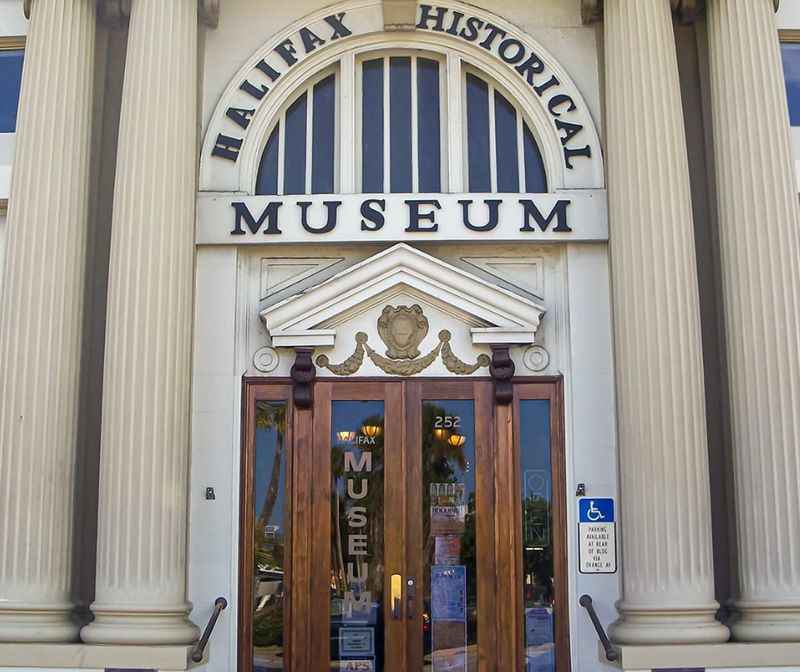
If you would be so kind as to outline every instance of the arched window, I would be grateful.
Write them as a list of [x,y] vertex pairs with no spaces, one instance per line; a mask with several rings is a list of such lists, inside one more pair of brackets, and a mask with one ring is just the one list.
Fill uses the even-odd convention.
[[327,71],[311,80],[281,113],[270,134],[261,158],[256,194],[288,194],[333,193],[336,188],[336,153],[337,73]]
[[[447,60],[439,54],[400,51],[368,52],[356,61],[353,72],[354,96],[340,96],[340,69],[330,67],[305,83],[281,111],[270,132],[260,162],[256,193],[265,195],[335,193],[339,190],[339,151],[355,163],[355,188],[363,193],[431,193],[449,191],[448,138],[449,115],[454,115],[461,127],[463,191],[475,192],[538,193],[547,191],[547,177],[536,137],[520,108],[496,84],[465,63],[460,66],[461,109],[456,109],[446,96]],[[352,146],[341,147],[339,128],[343,114],[356,119]]]

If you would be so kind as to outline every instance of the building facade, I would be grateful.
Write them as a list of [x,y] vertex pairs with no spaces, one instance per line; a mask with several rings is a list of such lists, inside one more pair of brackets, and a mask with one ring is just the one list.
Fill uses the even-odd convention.
[[301,0],[287,4],[264,0],[0,0],[0,298],[0,669],[147,670],[525,672],[701,670],[800,671],[800,228],[797,166],[800,159],[800,11],[794,0],[555,0],[416,3],[405,0]]

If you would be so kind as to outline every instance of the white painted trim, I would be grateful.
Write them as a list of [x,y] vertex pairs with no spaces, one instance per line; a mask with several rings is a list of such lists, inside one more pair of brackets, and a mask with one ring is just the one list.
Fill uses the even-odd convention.
[[[443,309],[473,324],[473,343],[532,343],[545,310],[544,306],[487,282],[471,274],[405,244],[400,243],[345,270],[308,292],[291,297],[262,311],[261,316],[276,347],[297,347],[301,345],[333,346],[335,334],[333,327],[394,294],[404,291],[423,296]],[[315,337],[325,342],[315,342]]]
[[[284,194],[284,174],[285,158],[286,136],[286,110],[284,109],[279,116],[278,129],[279,134],[278,141],[278,168],[277,191],[279,195]],[[253,191],[255,194],[255,189],[258,185],[255,185]]]
[[313,135],[314,113],[314,92],[315,84],[309,84],[306,90],[306,103],[307,107],[306,112],[305,145],[305,194],[312,194],[313,151]]
[[390,94],[391,87],[390,76],[390,60],[388,56],[382,58],[383,68],[383,121],[384,125],[383,136],[383,157],[384,161],[383,182],[383,191],[387,193],[391,191],[391,152],[390,131],[391,127],[390,114],[391,99]]
[[335,343],[336,330],[318,330],[296,330],[276,331],[272,332],[272,343],[274,347],[333,347]]
[[464,182],[465,168],[464,144],[465,112],[463,103],[462,64],[460,56],[449,52],[446,57],[446,95],[442,97],[444,102],[443,111],[446,117],[442,124],[447,130],[446,151],[448,180],[443,182],[443,187],[447,184],[451,193],[467,191],[467,186]]
[[[416,243],[468,241],[481,242],[545,242],[604,241],[608,239],[607,200],[605,190],[577,190],[542,194],[366,194],[275,196],[246,196],[226,194],[201,194],[197,199],[196,244],[249,245],[271,243],[339,243],[412,242]],[[241,223],[240,233],[233,235],[236,225],[234,203],[243,204],[251,214],[255,223],[270,203],[280,203],[277,218],[280,234],[265,235],[266,224],[252,234],[248,224]],[[560,201],[567,201],[568,223],[571,230],[555,231],[556,223],[552,221],[545,232],[533,224],[523,230],[525,218],[524,201],[532,201],[543,216],[549,215]],[[470,230],[463,224],[463,211],[459,200],[471,200],[474,222],[486,221],[488,207],[485,200],[499,200],[500,217],[496,227],[490,231]],[[300,202],[311,203],[308,207],[310,225],[319,227],[327,215],[324,201],[339,202],[336,228],[325,233],[308,231],[302,226]],[[364,202],[373,199],[384,201],[385,224],[377,230],[363,230],[361,207]],[[440,208],[424,206],[436,230],[409,231],[411,203],[415,201],[436,201]]]
[[361,172],[356,170],[356,164],[360,162],[360,125],[356,122],[361,106],[361,98],[356,96],[356,91],[360,90],[356,78],[361,69],[356,69],[355,53],[344,53],[340,62],[340,85],[337,89],[338,97],[337,114],[340,121],[340,131],[337,144],[339,181],[339,189],[341,193],[354,193],[361,190],[356,187],[356,175]]
[[535,342],[536,330],[492,327],[492,328],[471,328],[472,341],[474,345],[487,344],[506,344],[510,345],[523,344],[531,344]]
[[410,59],[411,77],[411,103],[410,107],[411,121],[411,153],[412,175],[412,191],[415,193],[419,191],[419,106],[418,96],[418,57],[413,55]]
[[524,134],[525,120],[520,110],[516,107],[517,152],[518,166],[518,191],[523,192],[527,191],[526,176],[526,168],[524,150]]
[[488,104],[489,140],[489,144],[490,184],[492,193],[497,193],[498,189],[497,147],[496,128],[496,110],[495,99],[496,91],[494,85],[490,82],[486,82],[487,86]]

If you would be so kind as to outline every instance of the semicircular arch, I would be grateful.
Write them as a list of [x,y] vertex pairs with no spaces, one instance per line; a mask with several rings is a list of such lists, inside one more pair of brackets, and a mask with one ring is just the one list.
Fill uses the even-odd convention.
[[[454,1],[440,6],[499,29],[512,46],[523,45],[524,58],[510,57],[506,47],[503,59],[495,48],[504,43],[495,41],[494,50],[445,31],[421,29],[410,32],[383,32],[380,2],[372,1],[343,3],[308,16],[275,35],[247,60],[222,94],[209,123],[202,149],[200,172],[200,191],[254,193],[261,158],[270,131],[287,102],[311,78],[334,67],[346,74],[340,97],[354,96],[353,74],[355,61],[374,53],[396,50],[419,50],[440,56],[446,64],[444,77],[460,77],[464,67],[477,71],[494,82],[518,106],[538,142],[550,190],[604,187],[603,161],[598,133],[585,101],[569,75],[542,46],[504,20],[484,11]],[[316,37],[323,35],[330,18],[341,21],[349,34],[326,40],[307,54],[302,54],[302,30]],[[343,141],[354,138],[356,119],[340,119]],[[237,122],[228,111],[239,110]],[[286,56],[297,61],[287,67]],[[281,46],[294,50],[281,53]],[[253,91],[263,92],[259,99]]]

